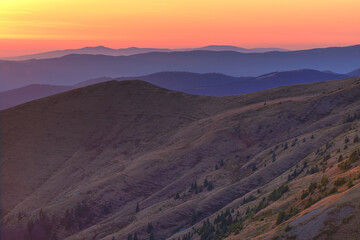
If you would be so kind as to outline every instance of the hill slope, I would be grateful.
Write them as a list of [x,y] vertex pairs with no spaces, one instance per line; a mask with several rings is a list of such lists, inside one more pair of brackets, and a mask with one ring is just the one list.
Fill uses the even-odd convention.
[[66,91],[72,89],[72,87],[66,86],[59,86],[40,84],[34,84],[23,87],[2,92],[0,92],[0,110],[8,108],[27,102],[37,99],[45,97]]
[[358,69],[357,69],[347,74],[350,76],[356,77],[360,76],[360,68]]
[[[326,237],[328,226],[324,224],[314,225],[311,221],[323,223],[329,220],[337,229],[331,229],[334,234],[352,231],[357,234],[359,183],[356,177],[360,170],[356,155],[350,165],[346,162],[360,146],[355,137],[359,128],[359,116],[353,114],[360,111],[360,78],[342,80],[277,88],[256,93],[229,97],[213,97],[197,96],[165,90],[141,81],[106,82],[70,91],[24,104],[1,112],[2,209],[3,239],[32,239],[126,239],[129,234],[136,234],[140,239],[148,238],[152,231],[156,238],[196,239],[201,235],[204,239],[225,238],[246,239],[257,237],[269,239],[276,236],[300,236],[305,231],[314,236]],[[345,182],[354,177],[352,186],[334,180],[343,176]],[[310,188],[308,195],[302,198],[301,191]],[[315,181],[322,186],[308,187]],[[338,163],[340,154],[346,164]],[[276,223],[282,210],[285,215]],[[320,181],[324,175],[328,176],[328,181]],[[330,190],[335,183],[338,192]],[[298,206],[297,211],[291,210],[291,206]]]

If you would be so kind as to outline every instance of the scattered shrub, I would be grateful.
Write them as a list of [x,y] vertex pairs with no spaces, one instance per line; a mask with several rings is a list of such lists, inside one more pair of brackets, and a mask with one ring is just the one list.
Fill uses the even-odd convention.
[[316,182],[312,182],[312,184],[311,182],[308,188],[308,192],[310,193],[313,193],[314,191],[317,187],[317,183]]
[[332,187],[329,191],[328,195],[336,193],[338,191],[336,187]]
[[280,211],[278,214],[276,221],[276,225],[278,225],[284,221],[285,219],[285,215],[286,215],[284,211]]
[[352,178],[351,180],[350,178],[347,184],[347,187],[350,188],[354,186]]
[[327,175],[324,175],[321,180],[320,183],[321,186],[326,186],[327,185],[329,181],[327,177],[325,176]]
[[309,194],[310,193],[306,190],[304,190],[302,191],[301,200],[302,200],[306,198]]
[[247,198],[244,198],[241,204],[242,205],[247,204],[245,203],[251,202],[257,199],[255,198],[257,197],[255,197],[251,195]]
[[340,186],[346,183],[346,182],[345,178],[340,177],[338,178],[334,181],[334,185],[336,186]]
[[289,191],[288,185],[282,184],[284,185],[282,185],[276,189],[273,190],[268,197],[268,201],[276,201],[281,198],[281,196],[285,193]]

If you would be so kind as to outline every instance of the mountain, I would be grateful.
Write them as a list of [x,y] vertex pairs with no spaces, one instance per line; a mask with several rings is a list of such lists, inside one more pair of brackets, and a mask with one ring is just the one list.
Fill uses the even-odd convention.
[[275,72],[255,77],[234,77],[215,73],[201,74],[185,72],[162,72],[143,76],[131,77],[126,77],[116,78],[117,81],[134,79],[143,80],[161,87],[186,93],[207,96],[228,96],[255,92],[281,86],[318,82],[329,80],[344,79],[349,77],[349,75],[324,72],[308,69],[303,69],[301,70],[279,72]]
[[360,68],[358,69],[357,69],[347,74],[347,75],[355,77],[360,76]]
[[[218,86],[230,84],[234,82],[241,81],[245,81],[255,79],[252,77],[235,77],[217,73],[203,73],[205,74],[186,72],[161,72],[147,75],[132,77],[124,77],[116,78],[116,80],[132,80],[136,79],[143,80],[161,87],[166,88],[172,90],[181,91],[186,93],[190,93],[196,89],[201,88],[205,88]],[[225,91],[223,95],[227,95]]]
[[276,51],[284,52],[285,51],[290,51],[285,49],[279,48],[251,48],[251,49],[236,47],[237,46],[221,45],[211,45],[209,46],[205,46],[205,47],[190,49],[193,50],[197,50],[216,51],[234,51],[244,53],[262,53]]
[[154,52],[170,52],[170,49],[160,48],[140,48],[134,47],[115,49],[102,46],[98,46],[94,47],[86,47],[78,49],[71,49],[59,50],[41,53],[21,56],[4,58],[4,60],[24,61],[25,60],[38,59],[57,58],[72,54],[84,54],[101,55],[118,56],[122,55],[126,56],[136,54]]
[[14,57],[4,58],[4,60],[9,60],[20,61],[34,59],[59,58],[71,54],[86,54],[103,55],[118,56],[122,55],[127,56],[137,54],[153,52],[162,52],[185,51],[203,50],[214,51],[233,51],[247,53],[261,53],[273,51],[289,51],[284,49],[278,48],[257,48],[249,49],[232,46],[226,45],[213,45],[197,48],[170,49],[164,48],[142,48],[134,47],[115,49],[102,46],[90,47],[86,47],[78,49],[73,49],[59,50],[41,53],[21,56]]
[[207,96],[227,96],[254,92],[271,88],[295,84],[318,82],[328,80],[343,79],[348,77],[347,75],[311,70],[296,70],[298,71],[278,72],[256,77],[234,77],[221,74],[213,73],[202,74],[185,72],[162,72],[148,75],[133,77],[110,78],[106,77],[93,79],[82,82],[72,86],[58,86],[34,84],[16,89],[0,92],[0,109],[4,109],[37,99],[76,88],[78,88],[102,82],[113,80],[121,81],[134,79],[143,80],[161,87],[186,93]]
[[151,237],[155,239],[285,239],[347,239],[358,239],[360,179],[359,153],[360,143],[358,136],[360,127],[360,77],[309,84],[282,87],[249,94],[226,97],[211,97],[191,95],[164,89],[142,81],[108,81],[44,98],[1,111],[2,171],[1,187],[2,239],[105,239],[127,239],[129,235],[144,239]]
[[[302,70],[286,71],[267,74],[258,77],[248,78],[236,78],[232,82],[230,78],[227,82],[219,80],[217,84],[209,85],[195,86],[192,88],[183,89],[185,88],[171,88],[171,86],[165,86],[152,81],[148,81],[157,85],[171,89],[181,91],[192,94],[211,96],[229,96],[233,95],[250,93],[282,86],[319,82],[329,80],[344,79],[349,77],[348,75],[322,72],[309,69],[304,69]],[[138,79],[147,81],[149,80],[145,77],[138,77]]]
[[156,52],[124,56],[86,55],[68,55],[60,58],[20,61],[4,61],[0,62],[0,75],[1,81],[0,90],[3,91],[31,84],[72,85],[89,79],[107,76],[112,78],[120,76],[135,76],[153,74],[151,73],[166,71],[180,71],[202,73],[215,72],[227,75],[236,76],[255,76],[276,71],[287,71],[297,69],[314,69],[320,71],[330,70],[340,73],[346,73],[354,69],[360,65],[360,45],[347,47],[318,49],[287,52],[245,53],[226,51],[195,51],[173,52]]
[[0,110],[8,108],[33,100],[45,97],[66,91],[72,89],[72,87],[66,86],[59,86],[40,84],[34,84],[23,87],[2,92],[0,92]]
[[44,84],[33,84],[18,88],[0,92],[0,110],[6,109],[24,103],[34,100],[49,96],[70,90],[72,89],[79,88],[93,84],[112,80],[111,78],[103,77],[101,78],[91,79],[72,86],[60,86]]

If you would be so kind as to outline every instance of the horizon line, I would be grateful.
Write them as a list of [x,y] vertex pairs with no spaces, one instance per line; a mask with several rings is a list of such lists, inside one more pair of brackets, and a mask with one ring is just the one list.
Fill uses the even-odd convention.
[[[76,50],[88,48],[97,48],[101,47],[113,50],[122,50],[134,48],[141,49],[155,49],[156,53],[156,49],[163,50],[177,51],[188,50],[195,50],[200,48],[209,47],[230,47],[241,48],[245,50],[260,49],[277,49],[287,51],[300,51],[316,49],[336,48],[349,47],[360,45],[360,43],[356,44],[346,45],[330,45],[318,47],[300,48],[286,48],[274,46],[274,47],[270,46],[270,47],[263,46],[253,47],[243,47],[238,45],[224,44],[217,44],[203,45],[192,47],[156,47],[158,46],[150,47],[152,46],[144,47],[138,47],[133,45],[128,47],[121,47],[117,48],[104,45],[86,45],[81,47],[75,48],[77,47],[70,48],[52,49],[40,51],[34,51],[33,53],[19,54],[14,55],[0,56],[0,60],[10,58],[22,57],[52,52],[70,50]],[[211,49],[207,51],[212,51]],[[230,51],[232,50],[227,50]]]

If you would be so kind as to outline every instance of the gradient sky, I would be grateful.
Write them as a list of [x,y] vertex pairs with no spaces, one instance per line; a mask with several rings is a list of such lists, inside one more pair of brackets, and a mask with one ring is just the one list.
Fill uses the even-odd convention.
[[198,0],[56,0],[0,0],[0,57],[26,54],[56,49],[75,48],[100,45],[116,48],[135,46],[142,47],[165,47],[169,48],[194,47],[214,44],[223,45],[234,45],[244,47],[279,47],[291,49],[298,49],[316,47],[352,45],[360,43],[360,0]]

